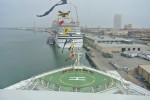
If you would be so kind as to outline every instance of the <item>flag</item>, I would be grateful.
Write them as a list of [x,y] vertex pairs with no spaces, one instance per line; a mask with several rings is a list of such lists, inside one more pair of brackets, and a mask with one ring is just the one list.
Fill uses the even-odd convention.
[[70,53],[74,53],[75,49],[74,50],[74,46],[70,46],[69,49]]
[[73,39],[69,39],[67,38],[64,43],[63,49],[62,50],[62,54],[64,49],[64,48],[66,44],[71,42],[72,40]]
[[69,51],[73,48],[71,46],[67,49],[69,49]]
[[69,48],[69,51],[73,50],[74,48],[75,43],[73,42],[72,42]]
[[75,43],[73,41],[71,44],[71,47],[74,47]]
[[64,43],[63,49],[62,50],[62,54],[64,49],[64,48],[67,43],[67,38],[66,41]]
[[69,51],[71,52],[69,53],[74,53],[75,49],[73,48],[72,47]]
[[70,58],[67,58],[65,61],[65,62],[70,63]]
[[42,17],[47,15],[57,6],[67,4],[67,0],[62,0],[60,1],[56,4],[53,6],[51,7],[53,8],[51,8],[46,12],[42,15],[37,15],[37,17]]
[[64,29],[63,34],[64,35],[65,35],[72,30],[71,27],[68,27]]
[[62,50],[62,54],[64,49],[64,48],[67,43],[71,43],[72,39],[69,39],[67,38],[64,43],[63,49]]
[[77,57],[75,60],[75,63],[79,62],[78,61]]
[[57,23],[60,25],[60,26],[65,22],[63,20]]
[[70,63],[70,61],[74,59],[75,58],[75,54],[71,53],[73,54],[68,55],[70,56],[65,60],[65,62]]
[[69,15],[70,11],[66,12],[59,11],[59,15],[57,16],[60,16],[65,17]]
[[69,48],[68,47],[69,51],[73,48],[75,47],[73,45],[72,47],[72,43]]
[[71,55],[68,57],[73,58],[75,57],[75,54],[71,53],[73,54],[69,54]]

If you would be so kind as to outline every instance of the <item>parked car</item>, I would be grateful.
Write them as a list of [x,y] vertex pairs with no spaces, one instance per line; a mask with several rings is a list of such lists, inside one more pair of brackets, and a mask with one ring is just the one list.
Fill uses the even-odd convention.
[[128,67],[124,67],[123,70],[128,73],[130,70]]

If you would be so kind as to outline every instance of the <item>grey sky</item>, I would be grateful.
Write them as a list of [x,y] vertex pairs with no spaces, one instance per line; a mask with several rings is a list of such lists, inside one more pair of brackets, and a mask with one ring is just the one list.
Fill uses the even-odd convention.
[[[123,23],[126,24],[133,24],[133,27],[150,27],[150,8],[149,3],[150,5],[150,0],[68,0],[69,3],[70,1],[77,6],[79,18],[81,25],[93,26],[108,27],[113,27],[113,15],[116,14],[122,14],[123,18]],[[49,10],[52,6],[60,0],[0,0],[0,27],[32,27],[35,20],[35,22],[37,27],[49,27],[54,19],[56,19],[58,9],[59,10],[66,11],[70,9],[71,8],[67,5],[57,6],[50,14],[44,17],[39,18],[35,16],[37,15],[45,13],[45,11]],[[75,13],[74,9],[72,6],[71,10]]]

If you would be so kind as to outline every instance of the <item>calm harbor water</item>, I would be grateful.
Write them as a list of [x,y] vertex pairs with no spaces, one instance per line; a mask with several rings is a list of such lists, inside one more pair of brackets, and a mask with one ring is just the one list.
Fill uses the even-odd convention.
[[[46,44],[46,42],[47,38],[51,35],[49,33],[41,32],[35,32],[23,30],[14,30],[0,29],[0,89],[1,89],[16,83],[22,80],[27,79],[38,74],[40,74],[48,71],[49,70],[56,69],[64,66],[71,65],[71,64],[66,63],[65,60],[67,57],[69,53],[68,50],[64,50],[64,53],[62,53],[62,49],[57,47],[58,46],[50,46]],[[87,52],[82,48],[79,50],[83,52],[80,63],[81,62],[85,65],[90,66],[89,62],[88,61],[85,56],[84,52]]]

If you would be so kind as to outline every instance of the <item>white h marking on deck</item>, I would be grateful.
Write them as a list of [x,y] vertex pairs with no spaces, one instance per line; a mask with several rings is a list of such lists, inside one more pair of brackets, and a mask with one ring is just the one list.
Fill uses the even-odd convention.
[[69,80],[79,80],[84,81],[85,79],[85,77],[70,77]]

